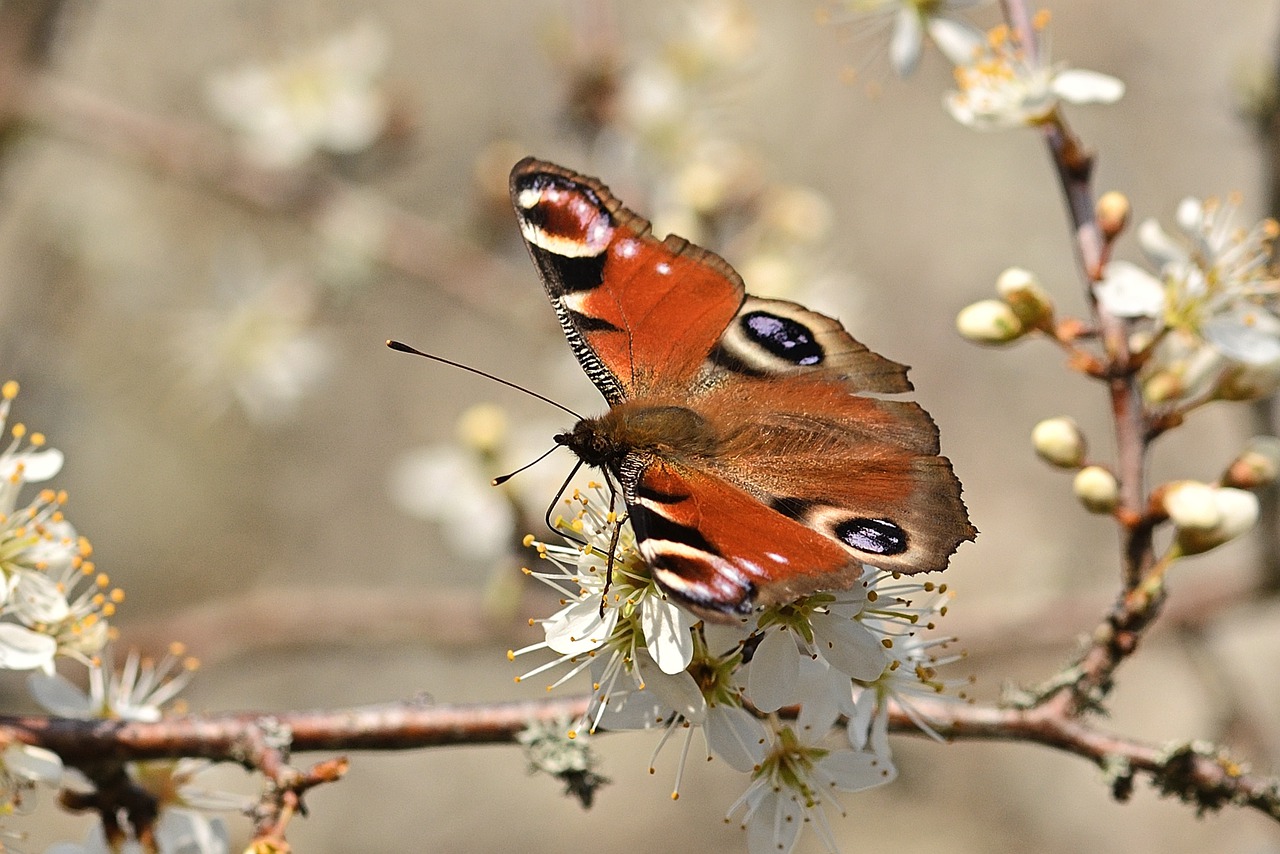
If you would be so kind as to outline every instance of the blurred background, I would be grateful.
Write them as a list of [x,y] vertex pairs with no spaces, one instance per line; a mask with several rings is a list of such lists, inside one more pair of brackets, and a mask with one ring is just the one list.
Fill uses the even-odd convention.
[[[534,559],[513,544],[533,530],[571,462],[563,452],[495,492],[485,480],[535,458],[567,420],[552,408],[468,374],[385,350],[387,337],[499,374],[589,413],[604,406],[566,347],[516,230],[505,192],[509,166],[530,153],[600,177],[634,210],[725,255],[756,293],[794,299],[839,318],[859,341],[911,367],[919,401],[935,416],[981,538],[960,550],[947,575],[957,596],[945,625],[971,653],[952,675],[975,674],[974,696],[993,700],[1005,684],[1041,680],[1067,660],[1115,595],[1118,562],[1114,526],[1077,508],[1067,477],[1036,461],[1027,434],[1042,417],[1073,414],[1104,462],[1111,451],[1106,397],[1043,342],[985,351],[958,338],[952,319],[1015,263],[1037,272],[1065,314],[1084,311],[1057,183],[1037,133],[978,134],[953,122],[941,107],[951,68],[932,47],[905,82],[888,67],[888,21],[797,2],[364,2],[224,0],[28,3],[0,6],[0,373],[23,384],[13,413],[66,453],[67,518],[94,543],[96,561],[128,595],[116,621],[122,645],[159,653],[175,639],[203,663],[184,696],[191,711],[332,707],[413,698],[461,702],[541,696],[541,684],[516,685],[504,651],[536,640],[526,622],[554,608],[517,570]],[[647,772],[654,734],[598,738],[610,785],[585,812],[509,746],[354,755],[349,777],[308,796],[312,814],[289,828],[295,851],[745,851],[743,832],[719,819],[747,783],[720,763],[694,764],[672,804],[676,750]],[[1248,108],[1274,63],[1280,19],[1274,2],[1234,0],[1211,11],[1195,0],[1143,3],[1076,1],[1054,9],[1050,41],[1055,59],[1122,77],[1129,89],[1118,106],[1070,109],[1071,124],[1099,154],[1096,188],[1126,192],[1138,219],[1171,219],[1180,198],[1242,192],[1247,220],[1267,214],[1270,169]],[[894,743],[901,776],[893,786],[841,799],[849,815],[832,823],[845,851],[1280,852],[1277,826],[1238,808],[1203,817],[1140,786],[1130,804],[1116,804],[1087,762],[1024,744],[939,744],[905,736]],[[1148,740],[1221,739],[1266,773],[1280,755],[1280,606],[1256,588],[1262,547],[1256,535],[1174,568],[1169,619],[1121,670],[1107,727]],[[1252,432],[1248,408],[1217,406],[1199,412],[1154,449],[1152,477],[1214,478]],[[10,826],[30,833],[27,850],[83,836],[89,821],[44,807]],[[0,683],[9,711],[34,711],[18,675]],[[250,793],[255,781],[231,768],[208,779]],[[232,816],[233,848],[248,841],[249,822]],[[993,6],[972,15],[981,28],[997,22]],[[1135,240],[1124,239],[1120,255],[1140,261]]]

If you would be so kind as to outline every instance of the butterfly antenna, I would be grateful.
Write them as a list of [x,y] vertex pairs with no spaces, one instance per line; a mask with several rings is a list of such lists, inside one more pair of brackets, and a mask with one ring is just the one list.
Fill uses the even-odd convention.
[[583,418],[580,414],[552,399],[526,387],[471,366],[447,359],[443,357],[424,352],[396,340],[387,340],[386,344],[390,349],[419,356],[460,369],[464,370],[517,390],[551,405],[565,412],[579,420]]
[[515,470],[507,474],[496,477],[491,480],[491,485],[496,487],[501,485],[520,473],[530,468],[545,459],[552,453],[560,447],[560,445],[555,445],[532,461],[521,466]]

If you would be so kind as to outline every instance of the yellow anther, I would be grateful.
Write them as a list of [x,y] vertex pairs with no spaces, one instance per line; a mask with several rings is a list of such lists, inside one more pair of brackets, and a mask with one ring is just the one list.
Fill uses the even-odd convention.
[[19,383],[13,380],[7,380],[0,388],[0,396],[7,400],[11,400],[16,397],[19,391]]
[[31,444],[38,447],[44,445],[46,441],[46,438],[44,434],[39,432],[31,433],[29,440]]
[[11,432],[14,438],[20,439],[26,435],[27,429],[25,425],[21,423],[15,423],[11,429]]

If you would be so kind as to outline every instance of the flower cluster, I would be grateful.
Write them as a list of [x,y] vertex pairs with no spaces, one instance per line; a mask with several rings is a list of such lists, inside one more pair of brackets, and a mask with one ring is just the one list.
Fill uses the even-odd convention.
[[[548,691],[579,674],[589,674],[593,690],[587,714],[571,725],[567,737],[580,737],[598,730],[661,729],[660,749],[675,735],[683,733],[673,798],[678,796],[694,733],[701,731],[707,753],[750,777],[749,787],[728,813],[740,817],[752,851],[790,851],[803,827],[810,826],[829,849],[834,850],[826,809],[840,809],[834,791],[856,791],[890,782],[896,775],[887,736],[890,705],[900,708],[929,733],[928,720],[912,710],[912,697],[938,695],[958,685],[938,678],[937,668],[957,658],[944,651],[949,639],[923,636],[945,610],[946,588],[885,573],[870,573],[850,590],[816,593],[789,604],[758,611],[753,621],[737,626],[709,625],[673,602],[653,580],[636,548],[632,528],[614,514],[610,496],[597,483],[567,499],[575,513],[559,524],[570,545],[528,540],[549,568],[525,571],[554,589],[562,609],[540,622],[544,640],[508,653],[511,659],[550,651],[551,657],[516,678],[520,682],[554,671]],[[841,717],[848,721],[847,734],[836,743],[830,734]]]
[[[1124,86],[1117,78],[1091,71],[1071,69],[1049,62],[1046,40],[1042,37],[1033,45],[1024,44],[1003,25],[990,30],[985,47],[954,70],[958,89],[946,95],[945,105],[955,121],[978,130],[995,130],[1035,125],[1051,120],[1062,102],[1073,104],[1115,103],[1123,96]],[[1036,30],[1043,30],[1049,17],[1043,13],[1036,18]]]
[[[64,455],[47,446],[44,436],[8,419],[19,385],[11,380],[0,387],[0,430],[8,429],[9,443],[0,453],[0,669],[30,671],[27,684],[34,700],[52,714],[67,718],[156,721],[190,679],[196,664],[176,645],[158,663],[131,653],[117,672],[113,666],[108,622],[124,595],[92,561],[89,541],[77,533],[63,513],[67,495],[47,487],[22,504],[24,486],[48,481],[60,471]],[[191,778],[208,764],[199,761],[127,763],[129,777],[155,798],[158,812],[152,834],[159,851],[223,854],[229,850],[227,835],[219,820],[209,820],[197,809],[243,809],[246,802],[202,794],[190,787]],[[0,816],[27,810],[38,786],[60,789],[59,801],[70,809],[95,809],[93,781],[76,769],[65,768],[56,753],[14,742],[0,750]],[[115,851],[130,839],[117,836],[125,831],[95,823],[83,844],[58,843],[47,850],[56,854]],[[60,659],[85,665],[87,692],[54,669]],[[0,829],[0,849],[8,850],[6,839],[20,837],[9,829]]]
[[1280,278],[1274,266],[1273,247],[1280,225],[1268,218],[1249,228],[1239,225],[1239,198],[1225,200],[1185,198],[1176,210],[1177,235],[1168,234],[1155,219],[1143,222],[1136,231],[1140,245],[1159,273],[1155,276],[1136,265],[1113,260],[1096,292],[1101,304],[1118,316],[1146,321],[1149,328],[1144,344],[1152,350],[1143,372],[1144,391],[1148,401],[1184,403],[1216,399],[1248,400],[1268,396],[1280,386]]
[[[78,534],[65,516],[66,493],[46,488],[23,505],[19,500],[25,484],[46,482],[57,474],[64,460],[60,451],[46,447],[44,434],[28,431],[24,423],[9,425],[10,444],[0,452],[0,668],[15,670],[41,670],[52,674],[55,660],[64,656],[89,664],[108,641],[108,619],[123,599],[123,591],[111,587],[109,577],[94,566],[89,541]],[[18,383],[10,381],[0,387],[0,432],[7,427],[12,401],[18,393]]]

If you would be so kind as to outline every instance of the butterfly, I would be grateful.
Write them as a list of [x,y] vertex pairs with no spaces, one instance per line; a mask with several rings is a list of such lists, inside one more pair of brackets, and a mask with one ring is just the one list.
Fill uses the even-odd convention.
[[785,604],[817,591],[849,588],[859,580],[864,564],[905,573],[943,570],[958,545],[975,537],[951,463],[939,454],[939,432],[928,414],[914,402],[867,396],[911,391],[906,367],[879,355],[853,339],[838,321],[791,302],[750,296],[738,274],[721,257],[674,235],[658,240],[647,221],[623,206],[599,180],[529,157],[514,166],[509,186],[520,229],[573,354],[610,406],[601,417],[585,418],[554,440],[602,471],[620,493],[641,554],[660,588],[703,618],[722,622],[740,619],[759,607]]

